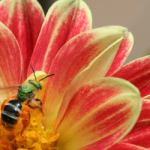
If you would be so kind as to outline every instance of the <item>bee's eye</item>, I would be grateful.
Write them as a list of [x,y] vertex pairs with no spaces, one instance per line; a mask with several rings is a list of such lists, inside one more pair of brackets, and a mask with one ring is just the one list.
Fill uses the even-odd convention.
[[42,86],[43,85],[39,84],[39,90],[42,90]]

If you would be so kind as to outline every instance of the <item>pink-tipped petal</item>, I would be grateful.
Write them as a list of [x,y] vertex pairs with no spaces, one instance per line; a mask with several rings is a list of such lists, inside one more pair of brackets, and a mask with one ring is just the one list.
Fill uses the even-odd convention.
[[142,97],[146,96],[150,94],[150,79],[149,81],[150,73],[150,56],[145,56],[147,57],[140,58],[131,62],[120,69],[110,76],[115,77],[117,77],[122,78],[129,81],[137,87],[140,91]]
[[116,144],[110,148],[106,149],[109,150],[148,150],[146,148],[135,145],[123,142],[120,142]]
[[[47,73],[49,72],[52,62],[55,56],[60,49],[69,39],[78,34],[84,31],[91,29],[91,13],[87,5],[81,0],[60,0],[56,2],[55,2],[49,10],[48,12],[41,31],[35,48],[31,62],[35,68],[35,70],[42,70]],[[30,68],[29,73],[30,75],[31,70]],[[36,59],[38,58],[39,60]]]
[[146,121],[150,120],[150,100],[144,99],[142,101],[142,109],[140,115],[138,119],[138,121]]
[[2,0],[0,3],[0,21],[4,23],[13,33],[17,39],[19,43],[21,50],[22,55],[23,57],[24,77],[28,76],[26,74],[27,70],[34,47],[42,25],[44,18],[43,12],[37,0]]
[[139,117],[137,122],[134,127],[128,135],[126,136],[125,137],[122,141],[128,143],[133,144],[147,148],[149,148],[150,146],[150,141],[149,143],[150,135],[150,114],[149,116],[150,112],[150,101],[146,99],[143,99],[142,102],[142,109]]
[[1,88],[9,87],[10,86],[14,86],[20,84],[21,84],[20,81],[22,73],[22,61],[21,52],[19,46],[19,45],[16,39],[12,33],[4,24],[0,23],[0,103],[11,96],[12,96],[12,88],[8,90],[7,89],[1,90]]
[[80,87],[77,91],[74,96],[70,101],[65,113],[59,124],[55,127],[60,136],[57,143],[59,148],[62,150],[74,150],[78,149],[82,150],[99,149],[105,149],[117,142],[127,134],[131,130],[137,119],[139,115],[141,108],[141,101],[140,94],[137,88],[128,82],[124,80],[115,78],[101,78],[87,83]]
[[123,39],[118,51],[115,58],[114,59],[114,60],[106,76],[109,76],[119,68],[123,63],[125,61],[131,50],[133,45],[133,37],[132,33],[127,30],[129,29],[119,26],[109,26],[112,28],[118,29],[120,31],[124,32],[124,39]]
[[[65,102],[65,106],[63,107],[67,107],[67,105],[66,105],[73,96],[78,88],[82,85],[87,82],[101,77],[105,77],[106,73],[108,72],[109,68],[110,67],[117,52],[122,41],[122,39],[119,40],[115,42],[110,46],[102,53],[97,57],[82,71],[75,77],[67,89],[67,90],[64,96],[63,101],[63,105]],[[59,111],[59,117],[62,117],[66,109],[67,108],[64,108]],[[58,119],[57,117],[57,120],[60,120],[60,118]],[[58,124],[58,122],[55,123]]]
[[136,123],[134,127],[126,137],[125,135],[125,138],[121,141],[128,143],[143,147],[148,148],[150,148],[150,141],[149,143],[150,135],[150,122],[149,120],[147,121],[141,121]]
[[48,120],[50,124],[45,123],[47,127],[50,127],[50,125],[56,118],[62,99],[67,88],[73,79],[77,74],[88,66],[91,61],[97,57],[103,52],[110,46],[111,46],[118,41],[122,40],[123,36],[123,33],[113,29],[106,27],[95,29],[79,34],[67,42],[61,49],[55,58],[52,65],[50,73],[54,73],[55,75],[53,78],[48,81],[46,95],[45,93],[44,105],[45,115],[50,116],[49,119],[46,119],[46,123]]

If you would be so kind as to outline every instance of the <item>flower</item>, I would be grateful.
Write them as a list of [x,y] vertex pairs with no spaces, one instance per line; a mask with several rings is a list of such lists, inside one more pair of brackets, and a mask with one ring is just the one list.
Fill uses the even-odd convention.
[[[1,70],[0,79],[0,87],[22,84],[24,78],[28,77],[24,84],[30,79],[34,79],[33,74],[29,76],[32,72],[30,64],[34,66],[36,77],[40,79],[48,74],[54,73],[56,75],[41,82],[43,90],[37,93],[37,97],[43,101],[43,106],[44,116],[41,124],[42,113],[38,110],[31,110],[31,119],[30,124],[27,129],[21,134],[19,134],[23,124],[19,121],[13,132],[5,131],[1,125],[0,132],[1,148],[6,149],[20,149],[52,149],[71,150],[105,149],[113,145],[118,142],[130,132],[137,120],[141,111],[141,98],[140,94],[141,90],[137,88],[129,82],[125,80],[107,76],[118,76],[114,73],[119,68],[125,60],[131,49],[133,44],[133,36],[126,28],[118,26],[108,26],[95,29],[91,29],[91,14],[87,5],[81,0],[59,0],[50,8],[45,18],[42,10],[36,0],[2,0],[0,4],[0,19],[2,23],[0,23],[0,66]],[[1,103],[7,98],[13,96],[14,93],[10,89],[8,94],[1,90]],[[44,130],[42,124],[46,127]]]

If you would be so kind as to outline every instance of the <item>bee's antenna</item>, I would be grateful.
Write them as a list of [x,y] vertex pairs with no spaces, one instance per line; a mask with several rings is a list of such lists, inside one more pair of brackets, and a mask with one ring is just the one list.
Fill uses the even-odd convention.
[[36,80],[35,70],[34,69],[32,65],[31,66],[31,67],[33,71],[35,79]]
[[47,75],[47,76],[39,80],[39,81],[43,80],[48,77],[55,75],[56,74],[50,74],[52,75]]

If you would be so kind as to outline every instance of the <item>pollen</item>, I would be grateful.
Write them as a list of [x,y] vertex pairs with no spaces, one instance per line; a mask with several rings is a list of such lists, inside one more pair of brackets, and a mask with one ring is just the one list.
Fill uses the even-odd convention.
[[55,147],[55,143],[56,143],[59,137],[59,134],[57,133],[52,129],[44,129],[44,127],[42,123],[43,113],[42,115],[41,111],[37,110],[34,109],[34,110],[30,112],[30,123],[28,127],[23,131],[23,133],[21,132],[23,128],[23,125],[20,119],[17,124],[13,130],[11,131],[6,130],[1,124],[0,126],[0,150],[59,150],[57,149],[59,148]]

